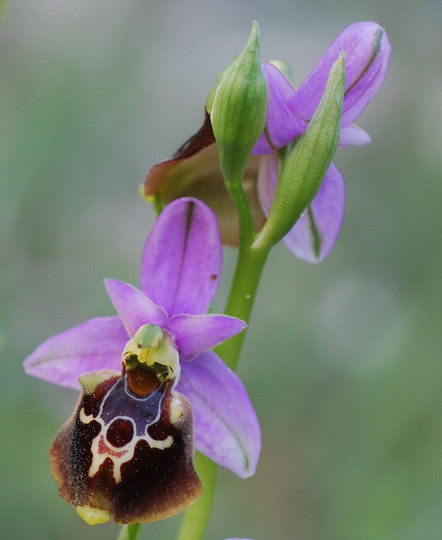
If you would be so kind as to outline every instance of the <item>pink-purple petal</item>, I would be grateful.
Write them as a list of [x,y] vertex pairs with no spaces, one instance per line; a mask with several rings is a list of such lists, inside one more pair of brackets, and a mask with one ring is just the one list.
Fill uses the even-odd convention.
[[170,320],[169,329],[175,338],[175,343],[181,359],[189,360],[219,344],[225,340],[237,334],[246,328],[246,323],[238,318],[221,315],[186,315],[184,314],[175,316]]
[[331,163],[319,191],[309,207],[284,239],[287,246],[297,257],[311,263],[316,263],[321,261],[328,255],[335,243],[343,220],[345,200],[345,186],[343,177],[339,170]]
[[99,317],[88,320],[81,324],[54,336],[45,341],[30,355],[24,360],[24,368],[26,373],[44,380],[60,385],[79,389],[78,377],[88,372],[106,369],[121,370],[121,358],[128,336],[119,317]]
[[268,86],[268,93],[267,116],[265,132],[262,133],[255,146],[252,153],[258,155],[262,155],[270,153],[277,149],[281,148],[293,140],[306,129],[306,123],[293,115],[287,106],[289,99],[294,96],[295,90],[291,84],[287,79],[276,67],[269,63],[264,63],[263,68],[266,78]]
[[257,182],[258,197],[263,210],[266,216],[268,216],[270,212],[274,197],[278,181],[279,168],[278,159],[278,153],[274,152],[271,154],[261,157],[259,166]]
[[181,313],[196,314],[206,313],[218,287],[222,268],[222,250],[217,221],[214,213],[202,202],[192,198],[181,198],[167,205],[160,215],[146,242],[142,258],[141,281],[141,290],[153,301],[164,308],[170,316]]
[[105,279],[104,282],[110,298],[120,316],[125,328],[131,338],[143,324],[149,324],[157,325],[163,327],[167,325],[168,319],[167,315],[163,309],[157,305],[139,290],[132,286],[123,282],[112,279]]
[[190,400],[194,414],[195,422],[195,448],[206,455],[216,463],[232,471],[242,478],[246,478],[254,474],[259,458],[261,447],[261,434],[258,419],[243,384],[236,374],[226,366],[222,360],[214,353],[209,351],[201,355],[191,362],[183,362],[181,377],[176,389]]
[[338,147],[359,146],[371,143],[371,137],[364,130],[353,124],[341,128]]
[[346,83],[342,119],[342,126],[350,124],[355,120],[380,88],[383,82],[387,71],[391,49],[387,35],[384,29],[374,22],[359,22],[348,26],[337,38],[328,49],[288,103],[289,108],[293,114],[305,120],[309,120],[312,116],[318,105],[323,93],[331,67],[341,52],[344,52],[346,65]]

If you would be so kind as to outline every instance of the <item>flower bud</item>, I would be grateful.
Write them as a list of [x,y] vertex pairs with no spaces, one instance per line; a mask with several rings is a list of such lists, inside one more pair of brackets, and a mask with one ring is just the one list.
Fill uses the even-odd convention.
[[248,42],[243,50],[227,67],[218,78],[206,102],[206,108],[209,113],[215,138],[217,143],[222,172],[227,185],[233,181],[240,182],[250,154],[265,125],[267,106],[267,85],[260,58],[259,47],[259,33],[258,24],[254,22]]
[[266,243],[275,244],[285,236],[293,226],[313,199],[318,191],[336,150],[339,139],[345,80],[345,62],[342,54],[332,67],[323,96],[304,134],[299,138],[287,159],[278,183],[272,207],[268,219],[257,240],[259,244]]

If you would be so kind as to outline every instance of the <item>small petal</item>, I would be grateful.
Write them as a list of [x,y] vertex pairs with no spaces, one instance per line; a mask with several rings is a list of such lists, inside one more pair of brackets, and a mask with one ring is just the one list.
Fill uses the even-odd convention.
[[24,367],[27,374],[31,375],[56,384],[79,389],[78,377],[88,372],[105,369],[121,370],[121,356],[128,337],[127,333],[119,317],[99,317],[91,319],[71,329],[56,335],[43,342],[24,362]]
[[135,287],[120,281],[112,279],[104,279],[105,285],[110,298],[121,318],[129,336],[133,337],[140,327],[146,324],[151,324],[163,327],[167,325],[168,319],[166,312]]
[[287,79],[276,67],[271,64],[266,62],[263,67],[268,86],[268,93],[267,116],[265,132],[262,133],[253,150],[253,154],[258,155],[268,154],[286,145],[293,140],[306,129],[306,122],[295,118],[287,106],[289,99],[294,96],[295,90],[291,84]]
[[222,360],[213,352],[206,352],[191,362],[183,362],[181,377],[176,389],[186,396],[191,403],[195,419],[195,448],[206,455],[216,463],[229,469],[242,478],[246,478],[254,474],[259,458],[261,447],[261,434],[257,417],[243,384],[236,374],[226,366]]
[[343,127],[340,132],[339,147],[359,146],[371,143],[371,137],[364,130],[353,124]]
[[346,69],[346,84],[342,120],[342,126],[350,124],[356,119],[380,88],[385,78],[391,52],[391,47],[385,30],[374,22],[360,22],[351,25],[344,30],[332,44],[299,88],[294,97],[289,100],[288,106],[292,113],[306,120],[310,119],[317,107],[324,91],[329,71],[332,65],[342,51],[345,55]]
[[341,173],[332,163],[327,172],[320,189],[314,200],[284,239],[287,246],[297,257],[311,263],[316,263],[321,261],[329,254],[337,239],[344,215],[345,193],[345,184]]
[[225,340],[237,334],[246,328],[246,323],[238,318],[221,315],[210,315],[178,315],[170,319],[169,328],[175,337],[175,342],[181,358],[185,360],[189,360],[219,344]]
[[214,213],[203,202],[189,198],[182,198],[170,204],[163,210],[146,242],[142,258],[141,281],[141,290],[153,301],[164,308],[170,316],[180,313],[197,314],[206,313],[218,287],[222,268],[222,250],[217,221]]

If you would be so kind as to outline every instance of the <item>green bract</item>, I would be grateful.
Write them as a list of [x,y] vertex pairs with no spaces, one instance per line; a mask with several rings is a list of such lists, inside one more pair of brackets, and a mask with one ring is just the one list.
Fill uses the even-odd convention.
[[267,107],[267,99],[268,93],[266,80],[261,63],[259,49],[259,28],[255,21],[248,42],[243,50],[227,67],[218,78],[206,102],[206,108],[209,113],[214,134],[217,143],[222,173],[227,184],[240,181],[250,154],[257,140],[265,127]]
[[341,53],[339,59],[332,66],[323,96],[304,134],[300,136],[285,162],[277,187],[270,213],[266,222],[257,239],[258,244],[275,244],[287,234],[297,221],[305,209],[312,201],[319,189],[338,145],[345,83],[345,64],[344,57]]

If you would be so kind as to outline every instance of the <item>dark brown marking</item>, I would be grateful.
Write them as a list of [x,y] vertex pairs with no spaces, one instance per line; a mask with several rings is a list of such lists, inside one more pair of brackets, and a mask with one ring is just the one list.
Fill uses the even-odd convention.
[[134,434],[134,430],[132,422],[121,418],[117,418],[112,422],[107,431],[106,436],[107,441],[114,446],[118,448],[122,447],[128,444],[132,439]]
[[151,393],[155,390],[160,386],[160,382],[157,377],[152,371],[143,369],[142,367],[127,370],[127,375],[128,387],[131,392],[137,396],[144,397]]

